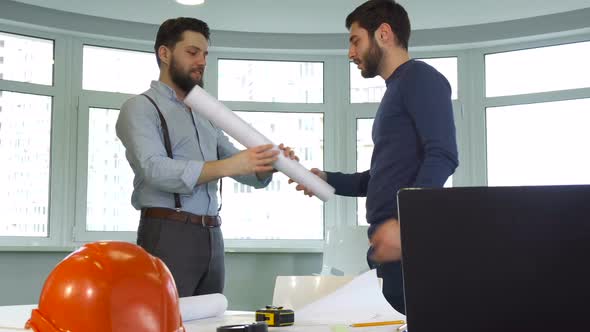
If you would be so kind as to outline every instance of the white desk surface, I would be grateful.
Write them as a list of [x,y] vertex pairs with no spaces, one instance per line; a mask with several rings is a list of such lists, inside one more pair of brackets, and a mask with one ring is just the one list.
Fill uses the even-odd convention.
[[[230,325],[251,323],[255,321],[253,312],[239,311],[226,311],[223,316],[184,322],[187,332],[215,332],[217,327],[224,325]],[[36,308],[36,305],[17,305],[15,306],[0,306],[0,332],[12,332],[33,331],[24,329],[24,325],[30,317],[32,309]],[[331,326],[325,325],[324,326],[314,325],[302,326],[297,324],[293,326],[283,327],[270,327],[268,332],[332,332]],[[396,326],[380,326],[382,327],[360,328],[348,328],[352,332],[389,332],[396,331]]]

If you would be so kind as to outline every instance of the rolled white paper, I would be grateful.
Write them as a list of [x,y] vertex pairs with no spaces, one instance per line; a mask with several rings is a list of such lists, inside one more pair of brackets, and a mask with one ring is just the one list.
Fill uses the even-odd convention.
[[183,321],[188,321],[212,317],[219,316],[225,312],[228,306],[228,302],[226,298],[223,294],[216,293],[214,294],[203,295],[197,296],[183,297],[179,299],[179,304],[181,316]]
[[[255,129],[220,102],[209,94],[199,86],[195,86],[186,97],[184,101],[191,109],[197,112],[242,144],[248,148],[266,144],[273,144],[273,142]],[[296,161],[286,157],[281,153],[274,165],[276,169],[282,172],[297,183],[304,185],[323,201],[327,201],[333,197],[335,189],[316,175],[312,173]]]

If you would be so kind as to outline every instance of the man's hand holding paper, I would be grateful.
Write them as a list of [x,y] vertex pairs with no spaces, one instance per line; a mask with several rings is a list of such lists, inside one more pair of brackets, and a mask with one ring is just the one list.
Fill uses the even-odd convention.
[[[195,86],[187,95],[184,101],[189,107],[210,121],[216,126],[221,129],[246,147],[250,148],[266,144],[271,144],[271,141],[235,114],[225,106],[198,86]],[[316,176],[305,169],[301,164],[290,158],[291,152],[286,152],[290,157],[279,154],[274,166],[278,170],[282,172],[297,182],[313,189],[315,195],[323,201],[328,201],[334,194],[334,188]]]
[[[294,188],[298,191],[303,191],[304,195],[311,197],[315,195],[312,190],[306,187],[305,185],[301,184],[296,184],[298,185]],[[327,174],[324,172],[316,168],[313,168],[309,171],[322,179],[323,181],[327,182]],[[289,184],[297,182],[292,179],[289,179],[288,184],[289,182]]]

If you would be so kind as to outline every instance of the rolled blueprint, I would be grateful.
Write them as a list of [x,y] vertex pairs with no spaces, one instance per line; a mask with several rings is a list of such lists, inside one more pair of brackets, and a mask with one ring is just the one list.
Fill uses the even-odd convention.
[[226,298],[223,294],[215,293],[213,294],[203,295],[197,296],[183,297],[179,299],[179,304],[181,316],[183,321],[188,321],[218,316],[224,314],[228,306],[228,302]]
[[[196,111],[239,142],[248,148],[266,144],[273,144],[273,142],[255,129],[220,102],[209,94],[199,86],[195,86],[186,97],[184,101],[192,110]],[[282,172],[297,183],[302,184],[314,193],[320,199],[325,202],[332,198],[334,194],[335,189],[316,175],[312,173],[296,161],[286,157],[281,153],[274,165],[276,169]]]

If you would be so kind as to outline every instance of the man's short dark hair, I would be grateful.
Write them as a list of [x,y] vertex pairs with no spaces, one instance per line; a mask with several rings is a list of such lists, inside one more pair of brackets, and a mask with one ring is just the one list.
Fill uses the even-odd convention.
[[158,64],[158,67],[161,63],[158,53],[159,46],[166,46],[172,50],[177,43],[182,40],[182,36],[185,31],[193,31],[202,34],[208,41],[210,36],[210,31],[208,26],[205,22],[195,18],[185,17],[179,17],[177,18],[169,19],[162,23],[158,30],[154,47]]
[[345,24],[349,31],[353,23],[357,23],[362,28],[367,30],[370,37],[373,37],[374,33],[382,23],[388,23],[396,36],[400,46],[407,50],[411,29],[408,14],[404,8],[393,0],[369,0],[358,7],[347,16]]

